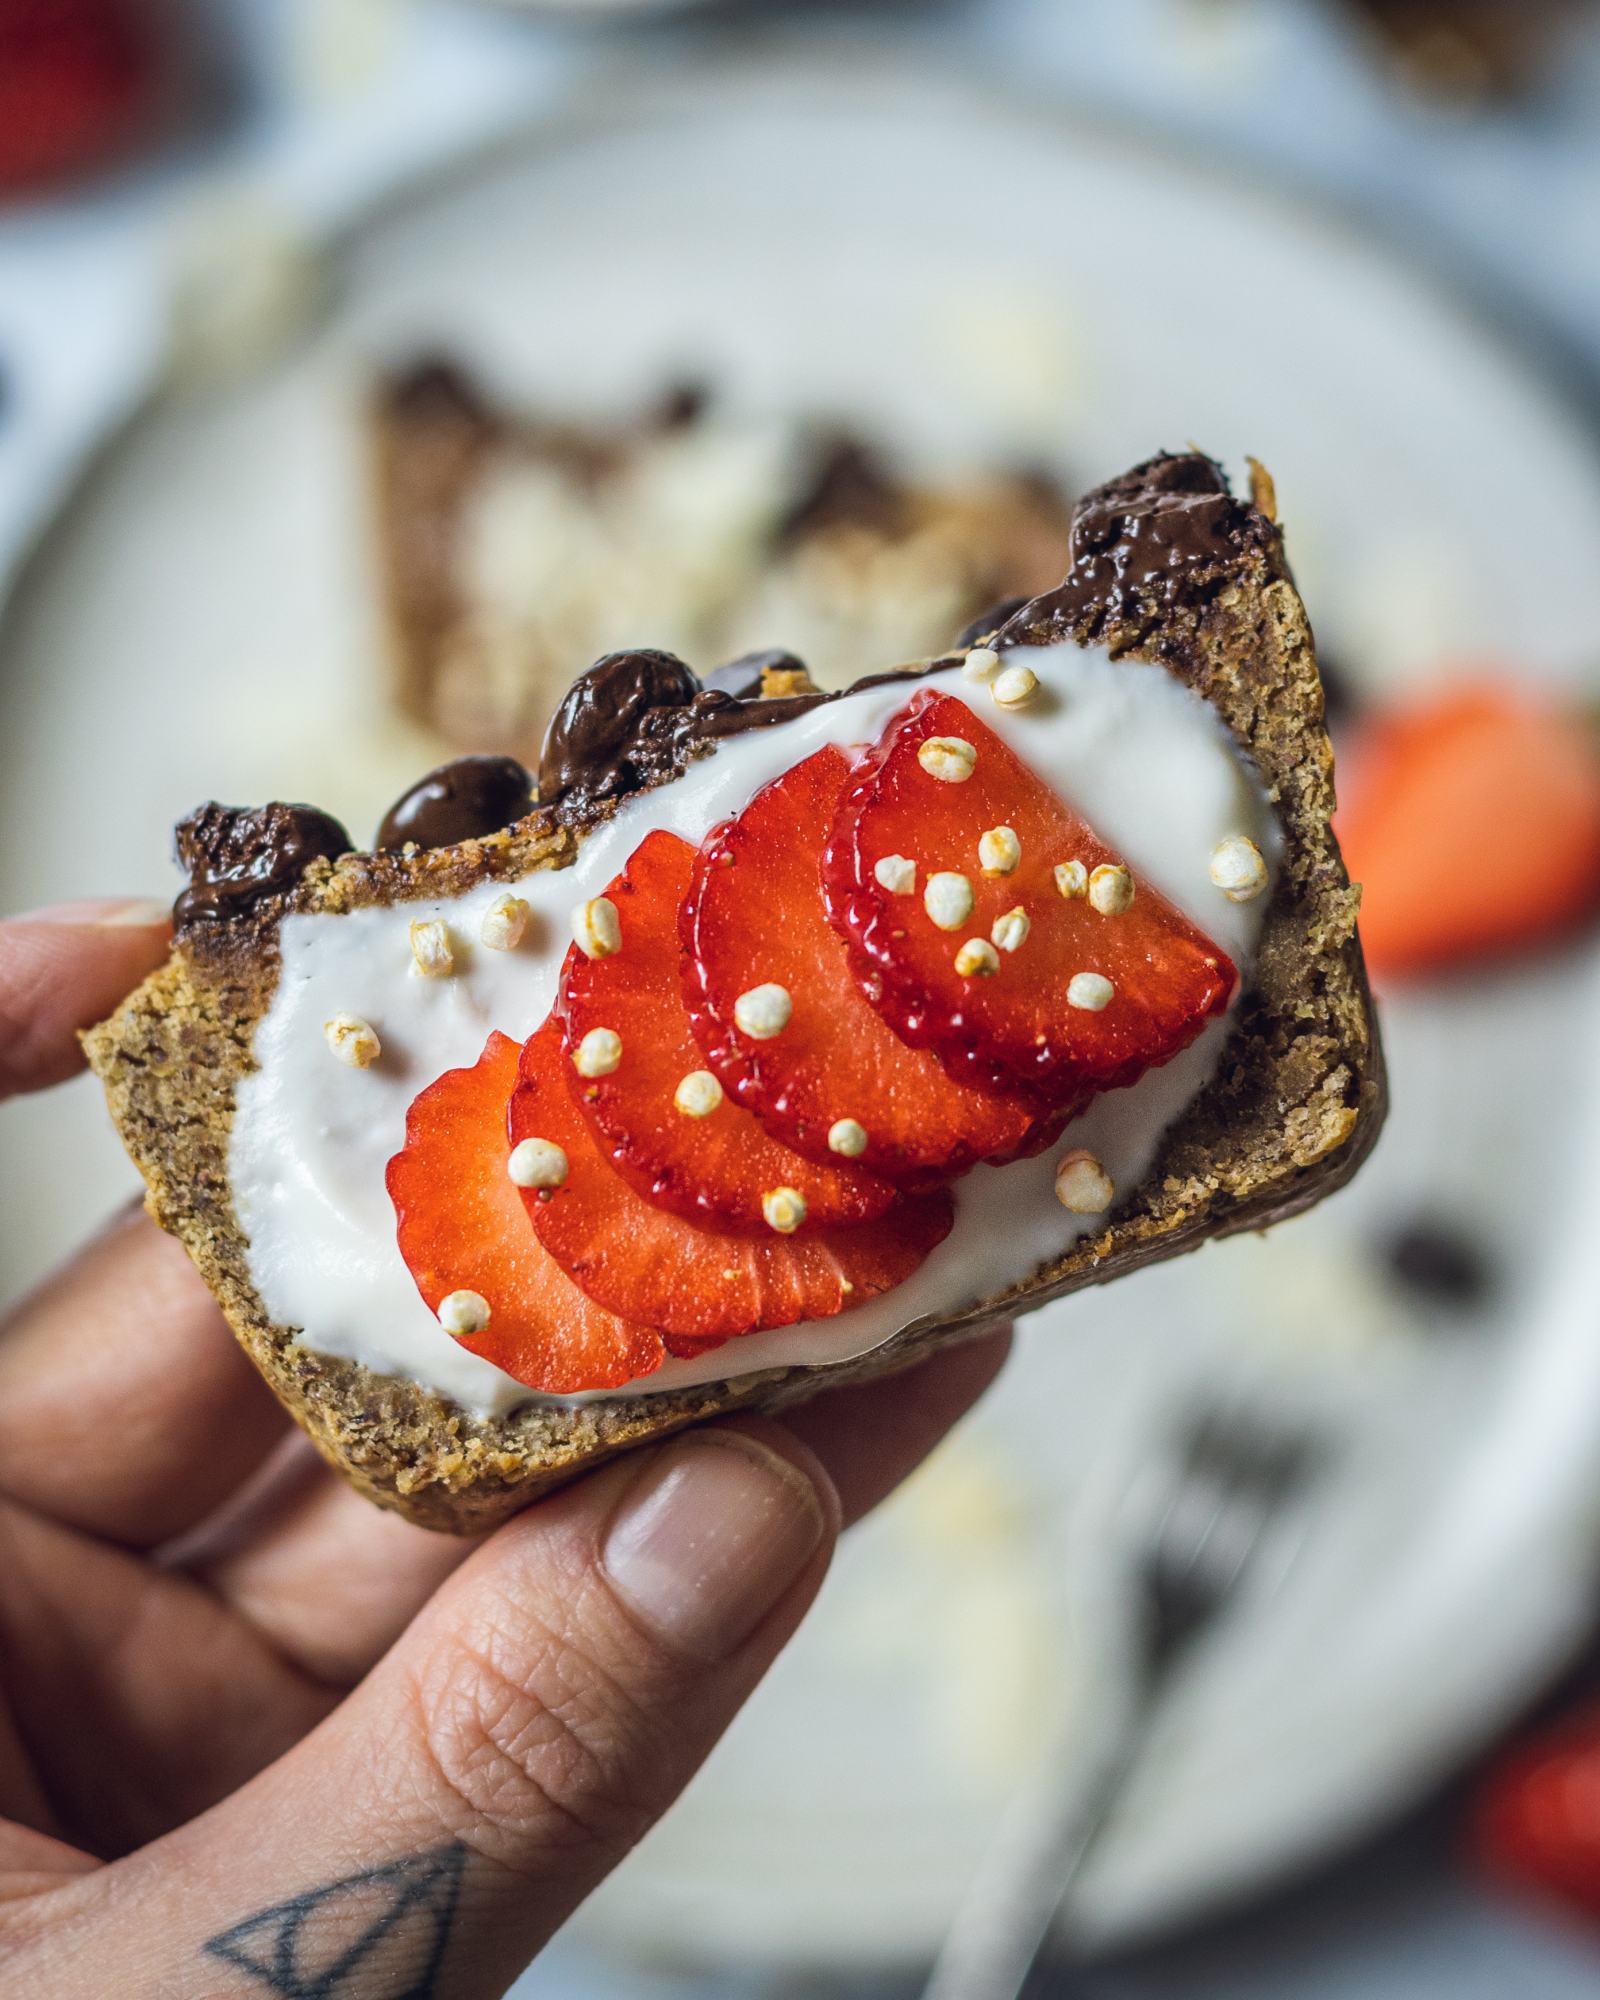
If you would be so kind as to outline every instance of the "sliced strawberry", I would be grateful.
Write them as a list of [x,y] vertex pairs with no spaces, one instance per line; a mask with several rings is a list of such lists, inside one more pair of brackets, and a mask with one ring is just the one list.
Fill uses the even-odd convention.
[[[705,1116],[685,1115],[675,1098],[684,1078],[705,1071],[705,1061],[691,1028],[679,975],[679,911],[694,872],[695,849],[668,831],[650,832],[605,893],[618,909],[624,949],[594,960],[573,948],[563,970],[561,993],[569,1082],[613,1166],[652,1202],[715,1228],[732,1224],[764,1232],[762,1193],[781,1184],[798,1189],[807,1206],[806,1232],[830,1223],[862,1222],[884,1213],[896,1196],[888,1182],[823,1150],[820,1162],[802,1157],[768,1134],[752,1114],[727,1097]],[[609,1029],[621,1039],[621,1060],[611,1074],[585,1078],[573,1064],[586,1034]]]
[[880,1219],[852,1226],[827,1226],[793,1235],[713,1231],[656,1207],[612,1170],[568,1087],[559,1023],[552,1019],[525,1044],[509,1118],[513,1142],[540,1137],[566,1153],[567,1177],[558,1188],[523,1195],[541,1242],[565,1272],[594,1300],[630,1320],[660,1328],[672,1346],[684,1339],[710,1345],[759,1329],[830,1317],[904,1282],[952,1227],[953,1209],[948,1193],[902,1198]]
[[[1136,880],[1132,906],[1105,915],[1084,895],[1063,895],[1053,874],[1059,864],[1078,863],[1087,874],[1122,860],[959,699],[927,691],[915,699],[852,772],[823,863],[829,916],[883,982],[878,1004],[895,1031],[916,1046],[932,1046],[959,1076],[1001,1074],[1055,1104],[1080,1101],[1085,1091],[1123,1086],[1181,1051],[1226,1004],[1237,975],[1225,954],[1148,884]],[[970,886],[973,907],[955,930],[940,929],[924,905],[923,891],[932,872],[963,877]],[[998,920],[1019,909],[1030,927],[1019,946],[990,953],[988,973],[958,971],[957,955],[968,940],[984,950],[1008,935]],[[956,780],[934,775],[918,757],[923,745],[954,738],[977,753],[969,774]],[[978,848],[982,837],[1009,829],[1021,848],[1009,872],[985,875]],[[1110,981],[1111,997],[1098,1008],[1068,1002],[1069,985],[1082,973]],[[877,867],[895,856],[916,863],[915,890],[897,894],[878,879]]]
[[659,1368],[665,1347],[659,1333],[626,1323],[598,1306],[567,1278],[538,1240],[508,1172],[507,1106],[517,1079],[519,1045],[497,1033],[491,1034],[475,1067],[445,1072],[419,1094],[408,1110],[405,1147],[388,1162],[386,1185],[397,1215],[400,1252],[430,1310],[458,1289],[477,1293],[489,1303],[490,1320],[483,1332],[461,1337],[461,1343],[533,1389],[558,1394],[620,1386]]
[[1591,1919],[1600,1918],[1600,1710],[1592,1705],[1542,1731],[1532,1743],[1518,1746],[1497,1762],[1480,1791],[1473,1816],[1477,1850],[1490,1870],[1501,1880],[1546,1898],[1557,1899]]
[[[828,921],[821,893],[820,856],[850,772],[844,754],[829,745],[762,789],[738,818],[715,829],[700,851],[683,916],[686,997],[700,1047],[722,1083],[790,1145],[817,1158],[829,1158],[828,1135],[839,1120],[854,1119],[868,1135],[862,1163],[903,1184],[953,1176],[980,1160],[1007,1158],[1054,1135],[1022,1097],[981,1091],[951,1079],[931,1052],[910,1047],[887,1026],[865,996],[844,942]],[[738,996],[768,981],[784,987],[794,1007],[788,1026],[772,1039],[757,1040],[739,1031],[733,1015]]]
[[1535,690],[1475,681],[1378,715],[1365,724],[1351,744],[1337,829],[1353,879],[1362,885],[1360,929],[1367,960],[1382,974],[1420,971],[1525,948],[1559,936],[1600,907],[1600,744],[1588,722]]

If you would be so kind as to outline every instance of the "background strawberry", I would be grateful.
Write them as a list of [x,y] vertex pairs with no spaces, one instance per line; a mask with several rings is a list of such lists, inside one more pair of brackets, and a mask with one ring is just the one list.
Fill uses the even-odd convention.
[[1591,723],[1538,689],[1476,679],[1370,716],[1352,738],[1341,774],[1341,808],[1335,824],[1351,875],[1363,887],[1359,929],[1370,966],[1382,976],[1437,970],[1558,939],[1600,909],[1600,747]]

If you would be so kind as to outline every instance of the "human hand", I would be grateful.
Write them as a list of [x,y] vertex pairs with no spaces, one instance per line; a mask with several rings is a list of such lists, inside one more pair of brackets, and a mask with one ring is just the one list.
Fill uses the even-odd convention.
[[[474,1546],[428,1533],[373,1508],[320,1463],[241,1352],[182,1251],[138,1211],[122,1214],[0,1328],[0,1959],[7,1989],[55,2000],[158,1993],[166,2000],[269,1993],[306,2000],[492,2000],[681,1790],[795,1628],[819,1587],[836,1535],[906,1476],[1001,1365],[1004,1335],[954,1350],[901,1377],[823,1396],[778,1422],[742,1417],[626,1457],[533,1507]],[[145,905],[80,905],[0,925],[0,1096],[59,1083],[80,1066],[74,1031],[102,1017],[167,951],[165,916]]]

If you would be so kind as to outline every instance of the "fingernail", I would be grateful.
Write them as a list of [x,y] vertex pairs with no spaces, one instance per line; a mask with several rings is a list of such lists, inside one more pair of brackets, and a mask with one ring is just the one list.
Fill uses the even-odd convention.
[[604,1535],[600,1559],[614,1589],[629,1609],[675,1650],[710,1662],[731,1655],[785,1594],[817,1551],[825,1531],[825,1508],[815,1487],[798,1469],[756,1441],[735,1431],[709,1431],[664,1448],[656,1461],[624,1496]]
[[59,904],[25,913],[11,920],[20,923],[91,927],[153,927],[167,925],[171,916],[171,903],[146,898],[118,898],[78,901]]

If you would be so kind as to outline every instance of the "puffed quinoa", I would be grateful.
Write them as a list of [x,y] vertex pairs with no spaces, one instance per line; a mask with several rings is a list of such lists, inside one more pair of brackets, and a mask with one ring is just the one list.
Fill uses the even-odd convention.
[[494,899],[482,918],[479,932],[480,940],[487,948],[499,951],[513,950],[520,944],[526,932],[530,915],[530,906],[525,899],[507,892]]
[[762,1213],[768,1225],[778,1233],[791,1234],[805,1221],[807,1212],[806,1202],[798,1190],[786,1185],[764,1192],[762,1199]]
[[479,1293],[463,1289],[451,1292],[441,1300],[437,1315],[440,1323],[447,1332],[458,1337],[483,1331],[490,1323],[490,1309],[487,1301]]
[[869,1142],[869,1136],[865,1128],[856,1119],[847,1117],[838,1120],[830,1127],[827,1137],[827,1145],[832,1152],[848,1158],[858,1158],[866,1149]]
[[976,748],[969,742],[957,737],[930,737],[919,746],[917,754],[920,766],[933,777],[944,782],[963,782],[972,776],[977,760]]
[[971,883],[965,875],[950,871],[939,871],[929,876],[924,891],[923,901],[926,913],[938,928],[948,931],[958,930],[966,923],[972,912],[974,899]]
[[610,1028],[598,1027],[584,1033],[572,1057],[573,1066],[581,1076],[591,1079],[613,1074],[620,1065],[624,1048],[620,1036]]
[[888,894],[905,895],[915,892],[916,866],[914,861],[906,856],[896,854],[882,857],[874,866],[874,879]]
[[1068,862],[1057,864],[1053,872],[1056,886],[1063,898],[1072,899],[1087,895],[1088,873],[1083,861],[1073,860]]
[[1005,912],[994,921],[990,933],[993,944],[1001,950],[1011,953],[1017,951],[1026,940],[1031,928],[1031,921],[1025,909],[1019,905]]
[[374,1029],[364,1020],[350,1013],[339,1013],[324,1024],[324,1033],[329,1049],[338,1060],[348,1066],[364,1070],[377,1060],[381,1053],[380,1040]]
[[1016,708],[1025,705],[1035,694],[1039,684],[1037,676],[1032,669],[1021,665],[1014,665],[1003,670],[993,681],[991,690],[996,703],[1003,708]]
[[1236,835],[1224,839],[1213,852],[1209,869],[1211,880],[1233,902],[1251,901],[1264,890],[1268,881],[1268,870],[1265,860],[1256,844],[1246,836]]
[[1110,1002],[1114,995],[1114,986],[1108,978],[1094,972],[1081,972],[1074,975],[1068,983],[1067,996],[1068,1005],[1082,1010],[1094,1012],[1102,1011]]
[[1083,1215],[1101,1214],[1109,1210],[1115,1198],[1114,1184],[1097,1157],[1083,1149],[1073,1149],[1063,1154],[1056,1170],[1054,1182],[1056,1196],[1061,1205],[1071,1213]]
[[512,1150],[507,1161],[507,1173],[517,1186],[529,1189],[554,1189],[563,1185],[568,1177],[569,1163],[565,1151],[556,1143],[532,1136],[519,1142]]
[[1135,887],[1130,871],[1122,864],[1101,864],[1091,872],[1088,882],[1088,900],[1097,911],[1106,915],[1122,914],[1134,903]]
[[738,996],[734,1004],[735,1023],[742,1032],[753,1039],[763,1040],[770,1039],[781,1033],[792,1017],[792,998],[781,984],[769,982],[757,986]]
[[454,954],[448,929],[444,921],[415,919],[409,924],[409,938],[414,973],[428,977],[447,977],[455,970]]
[[1002,876],[1014,872],[1020,863],[1022,850],[1019,838],[1011,827],[1003,825],[986,830],[980,837],[978,844],[978,856],[983,875],[990,877]]
[[688,1073],[679,1081],[674,1094],[674,1105],[682,1115],[701,1120],[711,1115],[723,1101],[723,1089],[715,1074],[703,1069]]
[[572,918],[572,934],[576,943],[585,956],[591,959],[602,959],[616,954],[621,948],[620,923],[616,907],[606,896],[589,899],[574,910]]

